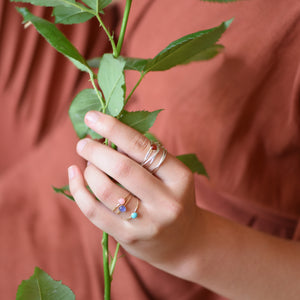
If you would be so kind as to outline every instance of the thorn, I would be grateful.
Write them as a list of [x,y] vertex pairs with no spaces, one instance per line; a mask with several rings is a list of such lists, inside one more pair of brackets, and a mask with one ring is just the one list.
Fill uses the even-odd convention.
[[30,21],[26,22],[24,25],[24,29],[27,29],[31,24],[32,26],[32,22]]

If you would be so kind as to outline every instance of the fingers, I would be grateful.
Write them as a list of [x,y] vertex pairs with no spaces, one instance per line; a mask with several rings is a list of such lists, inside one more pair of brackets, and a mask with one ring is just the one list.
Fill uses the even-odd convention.
[[[109,178],[93,165],[91,165],[86,168],[85,174],[88,184],[101,202],[91,195],[85,186],[83,177],[77,166],[71,166],[68,170],[70,191],[79,207],[85,216],[95,225],[102,230],[113,236],[115,239],[123,244],[131,244],[138,240],[147,236],[152,236],[153,228],[145,205],[142,205],[142,202],[122,188],[111,182]],[[127,209],[118,211],[120,206],[118,205],[121,198],[125,198],[124,207]],[[97,187],[94,183],[99,180]],[[133,212],[136,216],[132,217]]]
[[85,186],[83,177],[79,170],[77,166],[71,166],[68,170],[70,191],[74,198],[77,204],[83,213],[92,223],[106,232],[110,234],[114,232],[118,228],[119,224],[119,220],[117,216],[113,214],[87,190]]
[[[92,129],[112,142],[117,145],[119,149],[132,159],[139,163],[143,161],[150,147],[150,141],[143,135],[137,131],[121,122],[117,119],[99,112],[92,111],[86,114],[85,123]],[[158,177],[167,183],[170,182],[179,182],[178,176],[181,176],[182,170],[186,167],[179,162],[176,158],[169,154],[167,154],[166,158],[156,173]],[[159,161],[160,157],[157,157],[157,160],[153,164],[154,167]]]
[[90,139],[82,139],[77,145],[77,150],[80,155],[93,164],[103,172],[107,174],[118,182],[137,197],[146,201],[154,201],[164,192],[166,188],[159,179],[153,176],[137,163],[126,156],[105,145],[99,143]]
[[194,205],[193,183],[189,182],[191,172],[169,153],[160,166],[161,155],[156,161],[150,163],[153,170],[158,164],[157,177],[147,170],[141,163],[148,158],[152,158],[156,152],[149,141],[143,135],[112,117],[91,111],[86,117],[86,122],[89,127],[118,146],[118,152],[110,147],[88,138],[79,141],[77,145],[77,153],[91,163],[87,167],[84,173],[85,180],[95,196],[87,190],[83,176],[77,167],[73,166],[69,168],[70,190],[76,202],[84,214],[98,227],[112,236],[135,255],[146,259],[154,261],[169,254],[170,250],[176,249],[178,232],[187,233],[186,229],[190,223],[190,216],[193,216]]
[[128,193],[122,188],[116,184],[105,174],[92,164],[89,164],[86,168],[84,172],[84,177],[88,185],[92,191],[95,196],[102,202],[112,211],[116,205],[118,199],[125,198]]
[[[131,217],[131,213],[135,212],[135,208],[139,200],[126,190],[112,181],[107,175],[102,172],[96,167],[91,164],[85,169],[84,176],[88,185],[96,196],[108,209],[116,214],[120,215],[121,218],[125,220]],[[145,206],[141,207],[138,203],[139,209],[138,213],[139,217]]]

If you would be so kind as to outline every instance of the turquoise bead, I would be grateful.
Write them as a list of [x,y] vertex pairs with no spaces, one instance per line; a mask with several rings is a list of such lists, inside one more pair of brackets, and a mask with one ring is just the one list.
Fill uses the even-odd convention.
[[137,218],[138,215],[137,212],[133,212],[131,215],[132,220],[133,219]]

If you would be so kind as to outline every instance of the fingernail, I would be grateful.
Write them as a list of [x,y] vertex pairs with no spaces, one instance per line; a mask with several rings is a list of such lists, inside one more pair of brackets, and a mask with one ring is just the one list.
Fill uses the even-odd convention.
[[76,168],[74,166],[70,166],[68,169],[68,176],[70,180],[74,178],[76,175]]
[[81,152],[87,143],[89,141],[86,139],[82,139],[84,140],[80,140],[77,144],[77,151],[80,152]]
[[99,119],[101,113],[95,111],[91,111],[86,114],[85,119],[88,123],[92,124],[97,122]]

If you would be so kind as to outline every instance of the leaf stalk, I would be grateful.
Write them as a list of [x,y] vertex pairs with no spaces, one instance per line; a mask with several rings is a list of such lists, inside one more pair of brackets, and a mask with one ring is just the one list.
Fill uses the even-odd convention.
[[144,77],[147,73],[143,72],[141,72],[140,75],[140,77],[136,84],[131,91],[127,97],[125,101],[125,105],[124,103],[125,106],[127,103],[130,99],[133,94],[141,82]]
[[95,15],[100,25],[103,29],[107,36],[110,42],[112,47],[113,53],[114,56],[117,57],[117,48],[114,41],[113,37],[110,33],[108,29],[106,27],[99,15],[97,12]]
[[91,72],[89,72],[90,78],[90,80],[94,89],[101,104],[103,110],[105,108],[105,104],[102,98],[100,93],[95,84],[94,78],[94,74]]
[[112,281],[112,276],[115,268],[118,257],[119,247],[120,249],[120,245],[121,244],[117,243],[116,248],[113,259],[112,260],[110,266],[110,277]]

